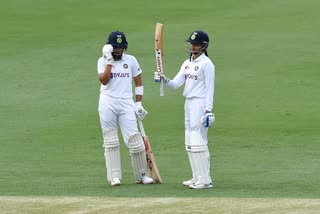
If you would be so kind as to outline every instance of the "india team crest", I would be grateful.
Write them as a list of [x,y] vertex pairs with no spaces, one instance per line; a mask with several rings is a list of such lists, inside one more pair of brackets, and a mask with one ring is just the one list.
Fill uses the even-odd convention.
[[197,32],[193,32],[193,33],[190,38],[192,40],[194,40],[196,38]]
[[120,37],[118,37],[116,41],[117,41],[118,44],[121,44],[122,42],[122,38]]

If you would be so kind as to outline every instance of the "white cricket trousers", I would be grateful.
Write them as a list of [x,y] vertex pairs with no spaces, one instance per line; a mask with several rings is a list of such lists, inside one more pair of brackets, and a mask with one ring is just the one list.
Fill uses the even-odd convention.
[[208,129],[204,127],[204,126],[201,122],[201,117],[205,115],[205,112],[204,112],[206,104],[205,102],[205,98],[187,98],[185,101],[184,110],[185,108],[185,130],[189,132],[189,133],[193,131],[199,132],[203,139],[206,145],[208,144],[207,133],[208,133]]
[[119,125],[125,144],[128,145],[128,140],[131,135],[138,132],[136,117],[135,112],[135,105],[133,99],[131,98],[124,99],[111,97],[107,95],[100,93],[99,102],[99,106],[98,110],[100,119],[100,123],[102,131],[108,128],[117,128]]

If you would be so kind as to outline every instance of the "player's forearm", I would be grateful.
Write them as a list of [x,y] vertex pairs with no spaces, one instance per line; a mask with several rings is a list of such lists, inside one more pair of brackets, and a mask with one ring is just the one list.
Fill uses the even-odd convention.
[[136,85],[134,92],[136,96],[136,102],[141,102],[142,100],[142,99],[144,92],[144,88],[142,84],[142,81],[141,74],[137,75],[135,78],[134,76],[135,87]]
[[108,84],[109,80],[110,82],[111,75],[111,71],[112,65],[108,64],[105,69],[104,73],[102,73],[99,75],[99,79],[102,84],[104,85]]
[[171,88],[176,89],[180,88],[185,82],[185,78],[180,75],[182,74],[178,73],[172,80],[169,80],[166,84],[167,86]]
[[142,98],[144,93],[144,88],[141,84],[143,83],[139,84],[138,85],[140,86],[136,86],[135,91],[136,98],[136,102],[142,102]]
[[142,102],[142,97],[144,96],[140,95],[136,95],[136,102]]

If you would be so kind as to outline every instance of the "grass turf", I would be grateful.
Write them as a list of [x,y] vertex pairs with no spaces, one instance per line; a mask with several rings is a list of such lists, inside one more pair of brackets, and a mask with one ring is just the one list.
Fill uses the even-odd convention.
[[[320,4],[316,1],[303,2],[295,0],[249,1],[214,2],[207,0],[197,7],[190,1],[162,1],[160,7],[152,2],[136,1],[96,1],[90,4],[85,1],[63,1],[45,2],[37,0],[21,1],[13,0],[2,4],[0,11],[1,16],[0,51],[1,88],[0,95],[0,175],[0,195],[9,196],[98,196],[121,197],[210,197],[319,198],[319,153],[319,88],[317,83],[319,63],[319,50],[317,21],[319,17],[316,7]],[[129,163],[128,150],[122,145],[122,151],[124,185],[116,188],[106,185],[101,133],[98,120],[97,108],[99,84],[95,65],[107,36],[111,30],[122,30],[128,35],[129,52],[137,57],[142,67],[145,89],[144,106],[150,114],[145,120],[145,127],[153,148],[159,168],[165,183],[161,185],[142,186],[133,184],[133,174]],[[155,64],[153,46],[155,22],[163,22],[165,26],[165,68],[168,77],[174,77],[185,57],[184,50],[185,40],[192,30],[201,29],[207,31],[211,39],[209,53],[216,65],[216,90],[215,101],[216,127],[210,130],[209,135],[212,160],[212,175],[215,181],[215,189],[194,192],[181,186],[181,181],[190,177],[190,169],[184,149],[183,106],[182,88],[176,91],[165,89],[166,96],[159,98],[159,87],[152,81]]]

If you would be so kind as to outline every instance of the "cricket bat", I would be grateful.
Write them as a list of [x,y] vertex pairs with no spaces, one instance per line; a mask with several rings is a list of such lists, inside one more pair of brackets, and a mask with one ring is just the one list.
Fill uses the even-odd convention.
[[145,132],[142,121],[140,120],[138,120],[139,125],[140,129],[144,142],[146,149],[146,155],[148,167],[150,173],[150,177],[153,178],[154,182],[157,183],[162,183],[162,180],[156,163],[151,146],[149,142],[149,140],[145,133]]
[[[156,59],[157,71],[159,74],[163,74],[164,73],[163,62],[164,55],[163,40],[163,31],[164,25],[160,23],[156,23],[155,34],[155,47]],[[164,84],[162,79],[160,79],[160,96],[164,96]]]

